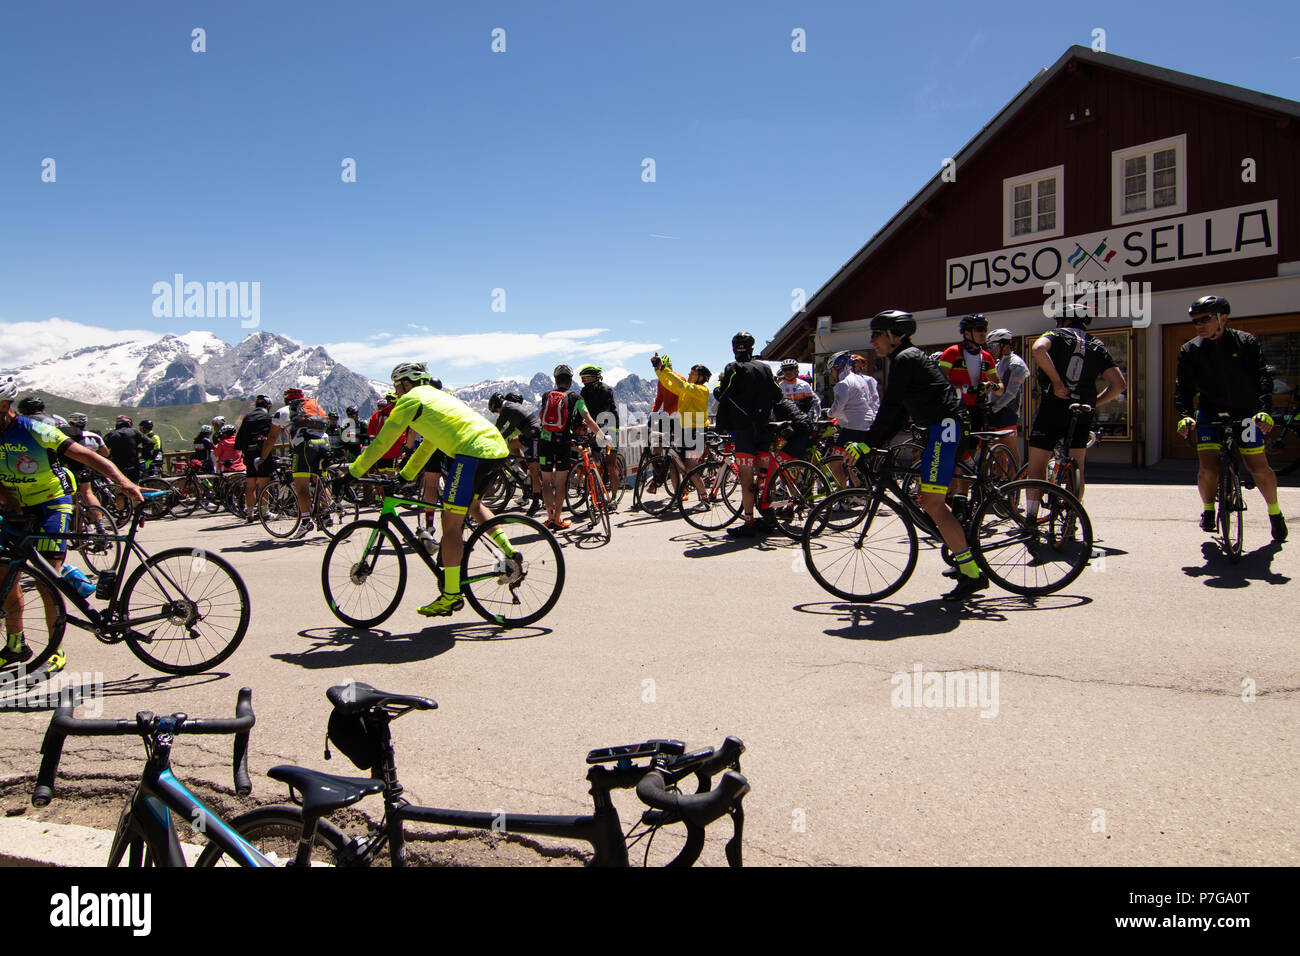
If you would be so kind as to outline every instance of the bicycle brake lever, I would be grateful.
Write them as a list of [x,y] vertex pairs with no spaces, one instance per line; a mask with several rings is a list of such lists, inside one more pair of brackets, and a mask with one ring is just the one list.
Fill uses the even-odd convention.
[[732,818],[733,828],[733,835],[726,845],[725,850],[726,858],[730,867],[739,868],[743,866],[742,855],[742,842],[744,815],[742,806],[738,805],[728,812]]

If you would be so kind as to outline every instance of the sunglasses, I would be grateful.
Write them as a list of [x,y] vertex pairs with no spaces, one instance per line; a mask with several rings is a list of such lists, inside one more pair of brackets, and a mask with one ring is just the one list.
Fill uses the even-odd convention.
[[982,325],[980,326],[972,326],[968,328],[968,331],[979,332],[987,332],[987,325]]
[[1198,316],[1193,316],[1191,320],[1193,324],[1205,324],[1214,322],[1218,317],[1214,315],[1202,315]]

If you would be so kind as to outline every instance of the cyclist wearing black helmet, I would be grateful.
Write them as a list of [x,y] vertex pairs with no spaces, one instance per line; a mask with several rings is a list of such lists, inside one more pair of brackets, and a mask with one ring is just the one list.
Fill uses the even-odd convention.
[[143,419],[139,424],[138,428],[149,444],[141,452],[141,474],[154,474],[162,472],[163,456],[160,437],[154,433],[154,423],[148,419]]
[[1237,447],[1268,507],[1273,541],[1286,541],[1287,528],[1277,500],[1277,479],[1266,458],[1262,435],[1272,430],[1274,423],[1268,411],[1272,404],[1273,385],[1258,339],[1249,333],[1226,327],[1231,307],[1226,299],[1211,294],[1197,300],[1188,310],[1198,335],[1184,344],[1178,354],[1174,405],[1179,418],[1179,434],[1185,437],[1195,427],[1198,461],[1198,485],[1203,507],[1200,527],[1209,533],[1215,530],[1215,503],[1218,481],[1219,445],[1214,442],[1212,418],[1226,411],[1240,430]]
[[[1083,498],[1085,483],[1085,462],[1093,416],[1080,416],[1074,435],[1064,436],[1070,420],[1069,405],[1079,403],[1098,407],[1121,396],[1126,388],[1125,377],[1100,340],[1086,332],[1092,317],[1082,303],[1065,303],[1056,318],[1057,328],[1039,337],[1033,346],[1032,354],[1038,370],[1041,399],[1029,435],[1028,478],[1045,479],[1047,464],[1060,438],[1068,437],[1070,453],[1078,469],[1078,497]],[[1027,515],[1036,517],[1040,498],[1036,492],[1027,494]],[[1107,384],[1099,396],[1096,383],[1100,376]]]
[[362,432],[358,418],[359,413],[357,407],[353,405],[348,405],[345,410],[344,416],[340,422],[340,436],[342,448],[346,458],[349,463],[354,460],[361,452],[360,436]]
[[727,534],[739,537],[752,537],[760,531],[753,515],[755,504],[754,471],[759,458],[766,458],[770,440],[768,424],[773,407],[782,399],[783,394],[769,366],[753,357],[755,338],[749,332],[741,332],[732,337],[732,347],[735,360],[727,365],[720,377],[721,384],[713,391],[718,402],[717,425],[720,430],[729,430],[734,434],[735,460],[739,472],[743,498],[744,522],[727,530]]
[[552,530],[564,530],[572,525],[563,516],[568,473],[572,465],[572,443],[578,427],[584,425],[601,440],[601,428],[588,411],[585,403],[579,394],[571,391],[573,372],[567,364],[556,366],[553,375],[555,387],[543,396],[539,419],[541,427],[539,450],[539,463],[543,479],[543,494],[548,516],[546,526]]
[[246,473],[245,490],[245,522],[251,524],[257,520],[256,504],[263,489],[274,473],[275,463],[274,457],[262,460],[262,447],[272,427],[271,412],[272,403],[268,396],[260,394],[255,397],[254,407],[243,417],[235,436],[235,447],[242,455]]
[[935,523],[958,567],[958,584],[944,596],[944,600],[961,600],[988,586],[988,579],[974,563],[962,525],[945,502],[963,433],[961,421],[962,404],[934,359],[910,342],[917,324],[912,314],[890,309],[871,318],[871,340],[878,357],[889,359],[887,383],[878,414],[862,442],[849,444],[845,452],[852,462],[873,448],[885,447],[910,416],[916,425],[930,432],[921,463],[920,505]]
[[[612,488],[618,477],[617,462],[620,419],[613,389],[602,381],[602,369],[595,365],[586,365],[578,372],[583,383],[580,394],[591,415],[600,425],[610,439],[604,455],[607,487]],[[616,506],[611,502],[608,509],[615,510]]]
[[541,426],[537,413],[524,408],[521,401],[514,401],[515,395],[505,396],[498,392],[491,395],[488,402],[489,411],[497,415],[495,425],[506,439],[512,453],[521,457],[528,467],[531,480],[531,497],[527,512],[531,517],[542,505],[542,486],[540,465],[538,460]]

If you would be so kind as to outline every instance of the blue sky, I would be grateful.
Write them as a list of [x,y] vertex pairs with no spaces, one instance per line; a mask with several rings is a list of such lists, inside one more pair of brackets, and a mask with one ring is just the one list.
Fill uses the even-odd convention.
[[[762,343],[792,314],[792,289],[813,293],[1038,71],[1103,28],[1108,52],[1300,100],[1300,15],[1295,4],[663,3],[54,3],[4,5],[0,30],[0,368],[121,337],[205,329],[232,343],[249,333],[238,317],[157,315],[156,282],[258,282],[258,328],[326,347],[336,359],[379,379],[399,360],[418,358],[452,385],[588,361],[647,374],[652,350],[721,369],[733,331],[749,329]],[[356,182],[341,181],[345,157],[356,162]],[[806,32],[806,53],[791,50],[795,28]],[[192,51],[194,28],[204,29],[206,52]],[[496,28],[504,29],[505,53],[491,51]],[[41,181],[45,159],[54,159],[54,182]],[[646,158],[654,159],[654,182],[642,181]]]

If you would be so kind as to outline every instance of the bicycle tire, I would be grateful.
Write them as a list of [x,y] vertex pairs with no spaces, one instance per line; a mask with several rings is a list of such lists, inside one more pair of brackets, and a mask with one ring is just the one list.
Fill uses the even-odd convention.
[[[61,645],[67,623],[66,601],[57,584],[43,571],[29,563],[18,572],[17,583],[22,604],[24,644],[32,656],[25,661],[0,664],[0,674],[6,675],[6,680],[21,668],[29,675],[42,667]],[[30,610],[38,605],[44,613],[34,614]],[[7,567],[0,575],[0,581],[7,572]]]
[[[1010,592],[1027,596],[1042,596],[1062,589],[1075,580],[1087,565],[1092,553],[1093,535],[1089,517],[1080,501],[1059,485],[1041,480],[1028,479],[995,487],[978,507],[972,527],[978,529],[978,538],[968,541],[976,563],[992,582]],[[1040,499],[1038,519],[1030,523],[1026,515],[1029,491],[1039,491]],[[1072,524],[1075,532],[1067,538],[1051,528]]]
[[96,535],[95,539],[76,542],[76,549],[89,569],[97,575],[116,567],[121,553],[121,542],[116,536],[116,525],[110,513],[101,507],[85,505],[78,502],[79,527],[75,529],[78,533]]
[[679,485],[678,473],[671,458],[666,455],[652,455],[644,459],[638,470],[633,496],[633,507],[641,509],[651,516],[660,517],[672,514],[676,503]]
[[598,523],[601,527],[601,540],[603,545],[611,540],[612,529],[610,519],[610,511],[603,487],[594,477],[589,477],[590,485],[587,496],[589,504],[589,517],[588,524],[589,530],[594,530]]
[[998,484],[1003,484],[1015,480],[1020,471],[1021,467],[1018,457],[1012,449],[1005,445],[999,443],[992,445],[985,459],[985,474],[993,481]]
[[[706,532],[718,531],[733,523],[741,514],[741,494],[738,474],[733,465],[726,460],[714,460],[701,463],[688,471],[679,484],[675,503],[682,518],[693,527]],[[705,490],[706,500],[693,500],[688,504],[687,488],[698,494],[696,479]]]
[[290,537],[297,531],[301,520],[296,492],[292,484],[285,484],[274,480],[264,488],[259,496],[257,505],[260,522],[267,533],[274,537],[282,539]]
[[[617,508],[626,490],[627,467],[621,454],[616,453],[614,459],[615,480],[611,482],[607,480],[607,499],[611,508]],[[608,479],[608,467],[602,473],[603,478]]]
[[317,528],[330,538],[335,537],[346,525],[359,519],[360,506],[356,504],[344,501],[341,497],[330,494],[330,503],[326,506],[321,500],[324,494],[328,492],[328,486],[318,475],[312,478],[313,487],[313,516]]
[[222,505],[226,511],[235,517],[242,519],[246,517],[247,511],[245,503],[245,487],[247,479],[246,474],[237,473],[227,476],[225,481]]
[[819,586],[835,596],[854,602],[878,601],[890,596],[906,584],[918,563],[919,547],[915,526],[904,508],[885,495],[874,496],[869,488],[852,488],[833,493],[816,505],[808,515],[801,541],[805,566]]
[[780,464],[768,488],[767,497],[772,516],[778,529],[791,538],[797,540],[801,538],[807,517],[815,506],[831,494],[829,481],[819,468],[804,460],[796,460]]
[[250,621],[250,600],[246,586],[235,568],[219,555],[199,548],[167,548],[149,557],[129,576],[116,603],[128,627],[146,608],[152,613],[169,612],[167,617],[132,628],[135,632],[149,626],[152,640],[146,643],[129,631],[124,638],[130,650],[143,662],[164,673],[186,675],[204,672],[228,659],[244,639]]
[[1243,553],[1244,523],[1242,492],[1240,479],[1237,472],[1235,462],[1229,461],[1220,463],[1218,503],[1218,522],[1224,553],[1234,565],[1240,561]]
[[[236,817],[227,823],[239,836],[251,844],[264,856],[281,866],[291,865],[296,858],[298,846],[304,826],[303,813],[299,806],[273,805],[255,808]],[[311,862],[311,866],[337,866],[350,839],[336,826],[327,819],[322,818],[318,820],[314,837]],[[219,867],[238,866],[219,844],[208,842],[195,863],[195,867]]]
[[[562,549],[552,533],[540,523],[524,515],[514,513],[495,516],[474,530],[466,541],[461,570],[462,592],[475,612],[487,621],[507,627],[519,627],[531,624],[545,616],[558,601],[565,581],[565,564]],[[523,559],[523,577],[516,581],[503,580],[503,551],[492,537],[499,529],[509,529],[507,536],[511,545]]]
[[[332,613],[342,622],[354,628],[369,629],[385,621],[398,607],[404,593],[406,578],[406,559],[400,543],[391,530],[376,520],[362,519],[343,527],[326,548],[322,562],[321,579],[323,594]],[[390,570],[390,562],[395,558],[396,570]],[[372,535],[378,532],[372,544]]]
[[142,491],[163,492],[160,496],[153,498],[147,498],[141,508],[143,518],[151,520],[159,520],[172,516],[173,508],[179,498],[172,483],[162,478],[144,478],[138,483]]
[[185,476],[178,481],[175,487],[176,498],[171,509],[174,514],[179,517],[190,517],[198,507],[202,490],[198,481],[191,476]]
[[202,490],[202,496],[199,501],[199,505],[207,514],[217,514],[223,509],[223,491],[224,483],[220,483],[216,476],[206,475],[198,481]]
[[480,499],[487,508],[494,513],[506,511],[515,497],[516,485],[515,478],[508,468],[503,467],[496,470],[484,489]]
[[565,504],[574,519],[581,519],[587,517],[588,513],[587,500],[587,486],[586,465],[579,463],[569,471],[565,491]]

